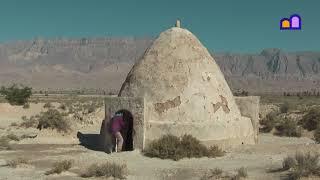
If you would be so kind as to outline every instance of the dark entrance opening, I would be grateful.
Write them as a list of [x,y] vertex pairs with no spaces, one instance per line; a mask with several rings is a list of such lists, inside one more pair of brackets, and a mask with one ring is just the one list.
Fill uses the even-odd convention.
[[123,114],[123,118],[126,124],[126,128],[125,128],[120,132],[122,136],[124,141],[122,149],[122,151],[132,151],[134,150],[133,143],[134,130],[133,127],[133,116],[131,112],[125,109],[122,109],[116,112],[117,113],[121,113]]

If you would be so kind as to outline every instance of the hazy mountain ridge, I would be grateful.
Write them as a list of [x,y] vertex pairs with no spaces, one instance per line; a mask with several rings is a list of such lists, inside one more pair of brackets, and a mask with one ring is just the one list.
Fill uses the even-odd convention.
[[[91,39],[84,38],[71,40],[64,39],[58,40],[44,40],[22,41],[0,45],[0,84],[6,84],[14,82],[30,84],[37,89],[69,89],[86,88],[103,89],[116,92],[134,63],[137,60],[141,57],[146,49],[152,42],[153,38],[97,38]],[[258,54],[243,54],[221,53],[212,55],[219,65],[231,87],[234,89],[243,89],[253,92],[268,92],[301,91],[315,89],[320,89],[320,52],[299,52],[289,53],[276,49],[266,49]]]

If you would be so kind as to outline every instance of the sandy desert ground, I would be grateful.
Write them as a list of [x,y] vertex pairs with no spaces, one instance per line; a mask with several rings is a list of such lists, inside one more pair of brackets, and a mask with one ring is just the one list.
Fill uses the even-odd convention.
[[[30,116],[45,110],[43,107],[44,103],[31,103],[29,109],[23,109],[22,107],[12,106],[6,103],[0,103],[0,136],[4,136],[10,134],[14,134],[18,136],[27,135],[38,135],[34,138],[26,138],[20,141],[11,141],[12,146],[12,150],[0,150],[0,179],[16,180],[21,179],[82,179],[79,175],[87,169],[93,163],[114,162],[127,165],[129,172],[127,179],[138,180],[150,180],[155,179],[182,180],[186,179],[195,180],[199,179],[210,169],[218,168],[231,173],[235,173],[235,170],[241,167],[245,167],[248,172],[248,179],[280,179],[286,176],[286,172],[270,172],[282,167],[282,160],[289,155],[293,155],[298,151],[309,152],[320,152],[320,145],[315,143],[311,138],[305,137],[298,138],[280,137],[269,134],[259,134],[259,143],[255,145],[243,145],[231,150],[227,150],[226,156],[215,158],[199,158],[183,159],[178,161],[166,160],[145,157],[141,152],[137,150],[130,152],[126,152],[110,154],[89,149],[79,144],[77,133],[79,131],[85,134],[98,134],[100,130],[100,123],[104,116],[104,112],[102,107],[98,108],[91,114],[83,117],[89,119],[91,123],[74,125],[74,129],[71,133],[63,134],[50,130],[44,130],[40,131],[36,129],[11,126],[12,123],[20,123],[22,116]],[[61,174],[45,175],[45,172],[51,168],[54,163],[66,159],[73,160],[74,164],[70,170]],[[25,157],[30,163],[26,165],[19,165],[16,169],[6,166],[7,162],[18,157]],[[58,107],[59,103],[53,103],[54,106]],[[101,179],[99,178],[89,178],[92,179]]]

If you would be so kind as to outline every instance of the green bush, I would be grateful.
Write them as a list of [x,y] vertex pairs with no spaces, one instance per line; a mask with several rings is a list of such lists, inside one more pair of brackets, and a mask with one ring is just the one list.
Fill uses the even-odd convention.
[[15,84],[11,85],[13,86],[7,87],[2,86],[0,90],[0,94],[2,94],[8,102],[12,105],[23,105],[27,103],[28,101],[28,100],[32,94],[32,88],[25,86],[21,85],[19,86]]
[[157,157],[163,159],[169,159],[178,160],[186,157],[188,158],[197,157],[195,158],[204,157],[219,157],[224,155],[225,154],[221,149],[216,146],[215,146],[208,148],[202,144],[201,144],[199,140],[190,135],[185,135],[180,138],[172,135],[164,135],[164,136],[157,140],[152,141],[149,146],[145,151],[144,154],[149,157]]
[[265,118],[264,117],[261,121],[260,119],[260,123],[262,126],[263,127],[258,130],[261,132],[267,133],[271,131],[273,131],[271,130],[275,127],[277,118],[278,112],[273,111],[273,112],[268,113]]
[[287,113],[289,110],[289,104],[290,103],[286,102],[280,106],[280,112],[283,113]]
[[71,160],[64,160],[59,162],[58,162],[53,165],[53,168],[45,173],[46,175],[55,174],[59,174],[65,171],[67,171],[72,167],[73,161]]
[[126,177],[128,174],[128,170],[126,164],[120,165],[117,164],[108,162],[100,165],[95,164],[91,165],[85,173],[81,174],[81,177],[87,178],[90,177],[104,177],[108,178],[111,177],[119,179],[126,179]]
[[281,136],[296,137],[301,137],[301,132],[302,134],[301,128],[298,127],[297,122],[290,118],[285,117],[282,121],[281,120],[277,126],[276,124],[276,129],[277,131],[273,134]]
[[41,113],[38,119],[38,124],[37,128],[41,130],[41,129],[45,129],[49,128],[58,130],[60,132],[68,132],[71,128],[69,123],[65,118],[58,110],[54,109],[47,109],[49,110],[45,112],[41,112]]
[[320,110],[316,109],[312,109],[305,115],[304,115],[300,121],[300,124],[302,124],[302,127],[310,131],[313,130],[315,130],[320,124]]

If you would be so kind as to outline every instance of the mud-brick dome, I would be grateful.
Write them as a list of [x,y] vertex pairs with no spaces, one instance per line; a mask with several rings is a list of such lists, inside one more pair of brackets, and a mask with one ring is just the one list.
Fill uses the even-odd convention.
[[191,134],[203,141],[221,141],[233,144],[235,143],[251,142],[251,137],[253,134],[252,125],[250,119],[242,117],[236,104],[232,93],[219,67],[208,51],[192,33],[185,29],[174,27],[161,33],[160,35],[146,51],[143,57],[133,66],[121,88],[118,96],[131,97],[145,97],[146,139],[147,141],[156,138],[164,134],[169,133],[176,135],[181,135],[185,133]]

